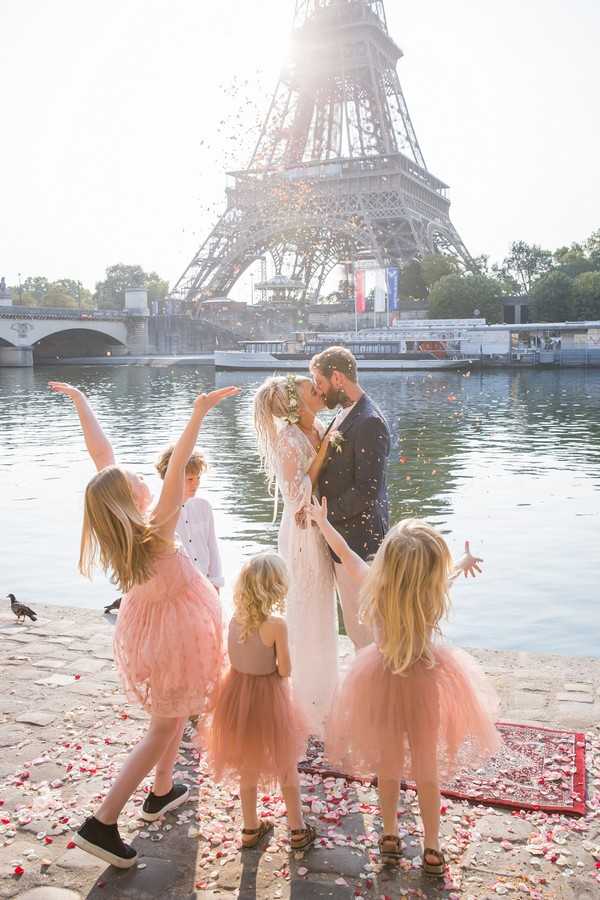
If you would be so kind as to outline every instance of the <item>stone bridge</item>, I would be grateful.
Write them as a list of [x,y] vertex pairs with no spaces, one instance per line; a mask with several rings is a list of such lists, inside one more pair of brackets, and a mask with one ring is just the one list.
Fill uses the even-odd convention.
[[60,358],[66,356],[143,355],[149,351],[148,328],[148,318],[140,315],[107,311],[84,312],[77,310],[6,306],[0,309],[0,366],[32,366],[34,362]]

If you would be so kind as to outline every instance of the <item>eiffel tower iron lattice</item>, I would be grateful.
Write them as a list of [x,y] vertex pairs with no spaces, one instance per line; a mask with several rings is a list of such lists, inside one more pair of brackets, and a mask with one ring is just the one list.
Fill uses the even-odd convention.
[[341,260],[376,260],[378,265],[400,264],[425,253],[440,252],[455,255],[467,269],[476,266],[449,218],[448,186],[428,171],[403,95],[396,66],[403,53],[389,35],[383,0],[296,0],[290,53],[282,71],[248,168],[231,173],[235,183],[227,189],[227,208],[174,287],[170,296],[191,301],[226,295],[244,271],[254,262],[270,254],[275,272],[305,284],[305,292],[317,297],[328,274]]

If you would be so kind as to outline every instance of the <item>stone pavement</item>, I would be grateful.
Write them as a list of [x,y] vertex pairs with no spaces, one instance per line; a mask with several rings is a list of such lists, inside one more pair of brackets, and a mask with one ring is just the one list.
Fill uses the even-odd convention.
[[[600,896],[600,660],[490,651],[474,651],[501,693],[503,719],[582,729],[588,733],[588,813],[584,819],[507,812],[461,802],[443,801],[443,835],[451,870],[444,884],[426,881],[419,870],[420,835],[415,798],[411,791],[402,796],[406,857],[399,871],[382,870],[375,851],[380,826],[373,789],[315,777],[303,778],[303,797],[309,819],[315,821],[322,837],[317,847],[306,854],[290,854],[280,797],[266,793],[261,798],[262,810],[277,819],[275,832],[260,850],[239,852],[239,803],[234,788],[213,785],[201,756],[184,750],[177,767],[193,787],[191,802],[150,826],[136,816],[145,792],[140,790],[126,808],[120,827],[141,853],[138,867],[123,873],[105,865],[72,846],[71,833],[96,806],[126,754],[144,729],[144,713],[126,703],[113,667],[111,647],[113,619],[95,611],[38,606],[39,621],[19,626],[6,606],[0,615],[0,750],[0,897],[28,900],[64,900],[116,898],[231,898],[277,900],[420,897],[477,898],[496,896],[575,899]],[[342,640],[342,663],[349,661],[351,650]]]

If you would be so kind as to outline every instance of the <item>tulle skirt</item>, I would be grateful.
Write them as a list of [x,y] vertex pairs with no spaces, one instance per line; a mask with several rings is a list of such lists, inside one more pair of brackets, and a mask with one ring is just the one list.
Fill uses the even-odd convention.
[[267,675],[249,675],[230,669],[220,685],[208,740],[208,751],[215,779],[222,780],[225,776],[245,774],[264,784],[287,783],[290,773],[295,777],[298,763],[305,754],[309,729],[305,718],[293,697],[289,681],[275,673]]
[[476,763],[499,748],[501,741],[494,724],[497,711],[496,694],[474,659],[464,652],[443,646],[435,647],[435,664],[432,668],[421,662],[416,663],[403,675],[392,674],[376,645],[372,644],[359,651],[338,693],[328,725],[326,748],[327,758],[347,772],[360,775],[378,774],[395,779],[427,779],[437,771],[441,779],[448,778],[459,768]]
[[180,552],[159,559],[156,575],[146,584],[134,587],[123,599],[114,638],[115,659],[127,696],[140,704],[150,713],[157,716],[176,717],[201,716],[211,709],[222,670],[224,654],[221,610],[216,590],[195,568],[185,555]]

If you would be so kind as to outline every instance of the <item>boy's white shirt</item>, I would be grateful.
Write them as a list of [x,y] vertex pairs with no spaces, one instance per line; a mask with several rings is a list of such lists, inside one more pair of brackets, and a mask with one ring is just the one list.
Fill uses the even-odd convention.
[[202,497],[195,496],[189,499],[182,505],[176,527],[176,533],[182,545],[198,570],[202,572],[215,587],[222,587],[224,583],[221,561],[215,529],[213,512],[209,501]]

